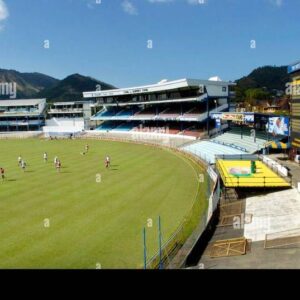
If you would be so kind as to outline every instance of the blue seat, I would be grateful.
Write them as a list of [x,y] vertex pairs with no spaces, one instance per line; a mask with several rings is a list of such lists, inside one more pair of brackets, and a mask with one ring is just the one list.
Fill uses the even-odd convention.
[[139,123],[135,122],[126,122],[128,123],[124,123],[113,129],[116,131],[131,131],[131,130],[139,125]]
[[104,122],[104,123],[100,125],[100,126],[95,129],[98,131],[109,131],[116,127],[115,123],[111,122]]

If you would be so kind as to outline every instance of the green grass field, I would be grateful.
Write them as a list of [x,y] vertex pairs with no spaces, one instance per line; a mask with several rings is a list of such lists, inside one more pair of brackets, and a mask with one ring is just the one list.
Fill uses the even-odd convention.
[[[198,165],[186,158],[173,152],[142,145],[116,142],[72,140],[54,141],[32,139],[28,140],[0,140],[0,165],[6,170],[6,180],[0,183],[0,268],[67,268],[94,269],[99,266],[104,269],[111,268],[143,268],[143,251],[142,228],[146,226],[149,219],[153,219],[153,227],[147,228],[148,257],[154,255],[158,249],[157,230],[157,217],[161,215],[162,223],[163,242],[167,240],[180,224],[190,209],[195,199],[200,197],[204,189],[203,184],[199,183],[198,175],[203,172]],[[25,173],[17,166],[17,158],[21,154],[29,166]],[[56,172],[53,162],[55,154],[61,159],[63,168],[60,174]],[[104,168],[104,157],[109,154],[113,162],[110,171]],[[87,142],[90,146],[90,152],[85,156],[81,155]],[[44,151],[48,152],[49,158],[48,164],[43,162]],[[206,205],[203,201],[201,210]]]

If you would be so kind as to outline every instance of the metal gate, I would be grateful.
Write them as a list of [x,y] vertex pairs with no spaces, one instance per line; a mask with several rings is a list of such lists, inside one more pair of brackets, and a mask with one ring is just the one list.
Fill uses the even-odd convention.
[[211,258],[223,257],[234,256],[244,255],[246,254],[247,244],[247,239],[243,237],[241,238],[231,239],[225,240],[221,240],[213,242],[209,247],[208,254]]

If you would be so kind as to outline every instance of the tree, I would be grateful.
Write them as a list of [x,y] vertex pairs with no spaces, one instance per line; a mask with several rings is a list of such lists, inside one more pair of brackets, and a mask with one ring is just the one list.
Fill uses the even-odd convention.
[[252,89],[247,89],[245,92],[245,100],[248,101],[255,101],[256,103],[256,100],[266,100],[270,98],[271,96],[271,94],[270,93],[266,91],[261,88],[253,88],[255,89],[250,88]]

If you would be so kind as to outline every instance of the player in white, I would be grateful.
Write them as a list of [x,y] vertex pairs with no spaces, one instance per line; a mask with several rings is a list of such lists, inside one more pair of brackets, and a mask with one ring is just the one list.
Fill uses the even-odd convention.
[[46,163],[48,159],[48,155],[46,151],[43,155],[44,162]]
[[58,161],[58,157],[56,155],[54,158],[54,163],[55,167]]
[[110,158],[111,157],[107,156],[105,162],[105,167],[108,168],[110,167]]
[[24,172],[25,172],[26,167],[26,163],[23,159],[21,162],[21,167]]
[[22,160],[22,159],[21,155],[19,155],[18,160],[18,165],[20,168]]

